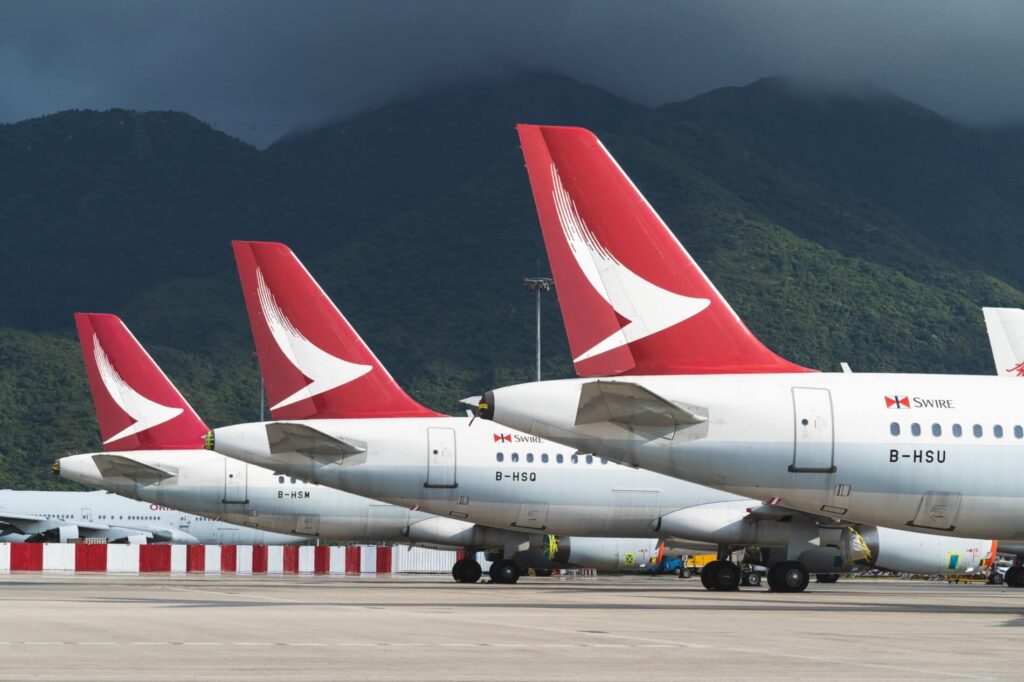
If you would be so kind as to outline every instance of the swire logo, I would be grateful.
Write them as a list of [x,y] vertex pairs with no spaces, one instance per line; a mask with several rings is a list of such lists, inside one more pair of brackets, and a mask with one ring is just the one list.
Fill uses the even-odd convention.
[[909,397],[895,395],[893,396],[885,396],[886,407],[890,409],[910,409],[911,406]]
[[499,443],[497,442],[506,443],[513,443],[511,434],[493,434],[494,442]]

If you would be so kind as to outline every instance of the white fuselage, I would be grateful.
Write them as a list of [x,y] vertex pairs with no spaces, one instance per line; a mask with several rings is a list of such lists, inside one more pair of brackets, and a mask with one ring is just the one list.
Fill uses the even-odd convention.
[[207,451],[181,450],[156,450],[115,453],[154,468],[176,473],[155,483],[102,474],[94,460],[108,455],[103,453],[68,456],[60,460],[61,476],[88,485],[95,485],[125,496],[230,522],[249,528],[342,542],[402,543],[447,548],[502,546],[520,537],[511,538],[457,519],[439,519],[429,514],[332,489]]
[[[91,537],[121,540],[191,544],[291,544],[301,542],[301,538],[235,525],[213,515],[182,512],[161,504],[142,502],[101,491],[87,492],[47,491],[7,491],[0,491],[0,521],[6,515],[23,533],[14,532],[14,536],[33,536],[66,529],[54,537]],[[15,515],[22,517],[35,517],[39,519],[24,518],[14,519]]]
[[225,427],[215,430],[215,448],[219,452],[315,482],[399,505],[412,506],[444,517],[457,518],[497,528],[564,535],[619,537],[657,537],[656,520],[678,510],[712,503],[744,501],[735,495],[640,469],[620,465],[529,435],[496,428],[487,421],[453,417],[426,417],[298,421],[332,437],[366,444],[366,452],[337,459],[292,453],[271,453],[263,422]]
[[493,390],[493,419],[501,424],[600,454],[607,458],[761,500],[776,498],[785,507],[856,522],[962,537],[987,537],[1013,541],[1024,537],[1024,384],[991,377],[929,375],[809,374],[775,374],[670,376],[627,376],[600,380],[636,384],[672,403],[707,414],[705,422],[660,433],[609,421],[576,425],[582,386],[596,379],[573,379],[520,385]]

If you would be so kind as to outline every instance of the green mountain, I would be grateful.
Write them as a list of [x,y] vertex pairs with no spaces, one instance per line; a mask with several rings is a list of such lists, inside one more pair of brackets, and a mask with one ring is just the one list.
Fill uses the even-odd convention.
[[[54,455],[100,447],[70,313],[83,309],[120,314],[212,426],[258,417],[258,376],[228,243],[232,238],[281,240],[291,245],[400,382],[433,408],[457,413],[459,398],[492,386],[526,380],[533,374],[534,299],[521,285],[522,277],[548,270],[513,124],[520,121],[585,125],[595,130],[753,330],[775,350],[800,363],[832,370],[843,360],[859,371],[992,372],[979,305],[1023,306],[1024,138],[1016,131],[973,130],[877,89],[829,92],[776,77],[657,108],[642,107],[564,78],[540,75],[430,94],[285,138],[260,152],[184,114],[74,111],[0,127],[0,245],[8,256],[0,282],[0,486],[54,486],[46,471]],[[544,299],[545,376],[572,374],[558,308],[550,295]]]

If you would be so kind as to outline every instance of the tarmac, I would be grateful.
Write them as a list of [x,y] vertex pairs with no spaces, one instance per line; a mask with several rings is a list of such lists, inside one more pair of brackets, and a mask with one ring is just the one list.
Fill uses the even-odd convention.
[[760,587],[729,593],[706,592],[697,581],[671,577],[525,578],[517,585],[459,585],[444,577],[151,576],[11,574],[0,576],[0,679],[93,679],[116,680],[212,679],[234,680],[275,679],[446,680],[757,678],[763,679],[1020,678],[1024,669],[1024,590],[979,584],[859,579],[824,585],[813,583],[803,594],[773,594]]

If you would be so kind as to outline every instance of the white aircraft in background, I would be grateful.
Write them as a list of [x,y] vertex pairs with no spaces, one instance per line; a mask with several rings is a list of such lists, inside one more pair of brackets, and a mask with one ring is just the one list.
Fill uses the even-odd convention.
[[158,504],[145,503],[100,491],[84,492],[60,491],[24,491],[2,490],[0,494],[0,542],[65,542],[82,538],[105,540],[109,542],[195,544],[293,544],[301,542],[302,538],[243,527],[205,516],[180,512]]
[[[573,566],[618,570],[640,569],[659,554],[658,542],[647,538],[567,538],[552,561],[544,556],[548,549],[542,533],[535,530],[495,530],[454,518],[442,518],[316,485],[200,449],[208,428],[118,317],[112,315],[79,313],[75,317],[99,425],[108,452],[68,456],[56,461],[54,470],[66,478],[151,503],[125,502],[145,509],[169,507],[219,519],[206,523],[228,528],[227,520],[247,527],[234,529],[238,543],[296,543],[312,537],[335,541],[407,544],[454,550],[511,546],[517,548],[513,558],[517,567],[546,569]],[[455,562],[452,577],[461,582],[475,582],[482,575],[479,563],[471,557]],[[94,501],[116,497],[92,493],[31,493],[56,499],[74,494]],[[93,516],[109,514],[95,505],[80,507]],[[187,519],[192,517],[167,510],[161,513]],[[71,512],[70,503],[52,509]],[[7,512],[27,507],[8,505]]]
[[[991,377],[861,373],[823,374],[789,363],[766,348],[751,333],[593,134],[578,128],[519,126],[519,134],[579,379],[524,384],[486,392],[479,407],[484,418],[618,461],[764,500],[776,508],[798,510],[839,522],[851,521],[959,537],[980,536],[1019,541],[1024,534],[1024,385]],[[769,581],[783,579],[770,571]]]
[[1024,378],[1024,309],[992,308],[985,307],[983,311],[997,376],[1008,378]]
[[[975,570],[993,555],[991,541],[942,539],[908,532],[817,524],[818,519],[765,506],[758,502],[658,474],[619,465],[520,432],[492,429],[485,421],[439,415],[418,404],[401,389],[286,245],[236,241],[235,254],[274,422],[219,427],[213,432],[212,445],[219,452],[312,481],[367,496],[497,528],[570,536],[608,535],[667,539],[671,545],[698,542],[721,548],[723,554],[736,547],[759,546],[772,566],[796,557],[815,572],[834,575],[860,560],[901,571],[935,573]],[[735,589],[742,576],[731,563],[722,570],[701,572],[707,588]],[[793,587],[803,589],[808,581],[805,572]],[[561,539],[559,547],[572,546],[578,539]]]

